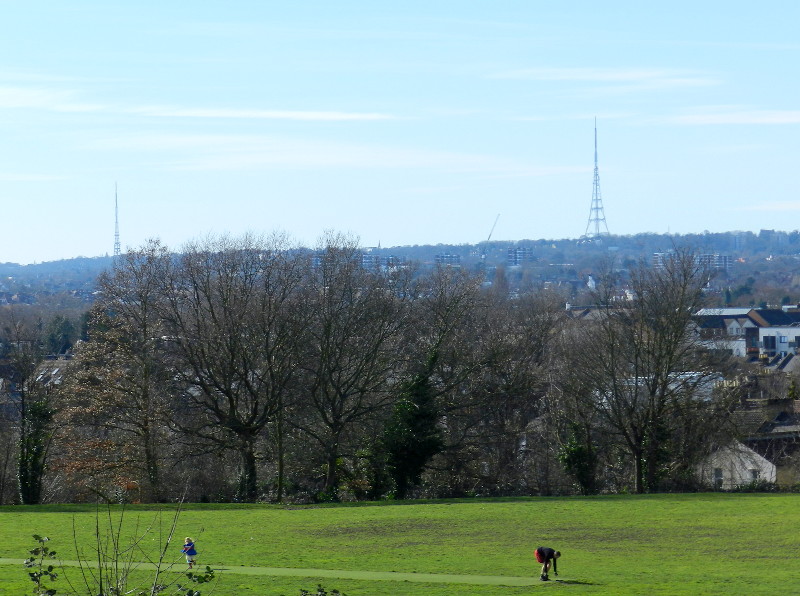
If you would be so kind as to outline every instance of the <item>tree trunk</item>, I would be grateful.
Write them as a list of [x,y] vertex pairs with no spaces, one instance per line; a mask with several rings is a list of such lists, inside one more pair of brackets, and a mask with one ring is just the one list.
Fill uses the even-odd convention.
[[281,399],[277,415],[276,426],[277,469],[276,501],[280,504],[283,500],[285,466],[284,459],[283,430],[283,404]]
[[157,448],[154,444],[154,440],[147,426],[145,433],[144,442],[145,454],[145,465],[149,487],[149,500],[153,502],[159,502],[161,496],[160,477],[159,463],[157,457]]
[[240,450],[241,461],[240,466],[239,488],[237,494],[239,500],[245,502],[255,502],[258,496],[257,483],[257,469],[256,458],[253,438],[248,438],[243,440],[243,444]]
[[4,449],[2,461],[0,461],[0,505],[6,505],[5,497],[8,483],[11,476],[10,471],[13,465],[12,462],[14,457],[13,443],[9,436],[8,442],[0,446]]
[[325,480],[323,490],[324,495],[331,500],[338,500],[339,477],[338,472],[338,460],[339,456],[338,441],[334,441],[329,448],[327,456],[327,462]]
[[635,491],[638,494],[644,494],[644,481],[643,483],[644,467],[643,454],[641,450],[637,450],[633,455],[634,463],[634,469]]
[[658,489],[659,471],[659,457],[657,441],[656,439],[649,439],[647,445],[647,451],[645,475],[645,482],[644,482],[647,492],[653,492]]

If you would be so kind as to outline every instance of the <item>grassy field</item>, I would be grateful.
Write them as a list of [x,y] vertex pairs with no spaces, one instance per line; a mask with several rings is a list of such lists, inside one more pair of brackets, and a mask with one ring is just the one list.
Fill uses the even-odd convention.
[[[800,495],[766,494],[703,494],[691,495],[610,496],[590,498],[544,498],[312,507],[290,507],[247,505],[187,505],[179,517],[176,541],[170,550],[180,562],[179,544],[186,534],[196,539],[200,563],[219,569],[215,595],[297,595],[300,588],[313,589],[318,583],[353,596],[521,595],[554,591],[560,594],[668,595],[800,593]],[[73,528],[79,544],[89,546],[97,514],[92,506],[42,506],[38,507],[0,507],[0,596],[25,594],[33,587],[20,563],[33,546],[32,534],[47,535],[63,560],[75,560]],[[172,518],[171,511],[131,505],[125,511],[125,531],[160,520],[161,526],[147,537],[155,549]],[[540,582],[532,550],[540,544],[563,550],[557,582]],[[66,568],[67,575],[77,579],[77,569]],[[58,584],[59,594],[68,594],[66,584]],[[177,574],[186,567],[180,563],[170,573]]]

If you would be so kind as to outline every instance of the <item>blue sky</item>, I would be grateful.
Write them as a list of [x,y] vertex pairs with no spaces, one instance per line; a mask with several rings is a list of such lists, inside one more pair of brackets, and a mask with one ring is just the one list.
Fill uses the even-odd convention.
[[208,234],[281,231],[310,246],[327,230],[353,233],[365,247],[485,241],[499,213],[492,239],[578,238],[586,229],[592,200],[594,123],[597,118],[601,188],[608,228],[613,234],[796,229],[800,205],[800,2],[684,1],[662,2],[515,1],[295,2],[249,1],[27,2],[0,0],[0,188],[4,221],[0,260],[26,263],[113,252],[114,188],[118,186],[122,249],[156,236],[173,248]]

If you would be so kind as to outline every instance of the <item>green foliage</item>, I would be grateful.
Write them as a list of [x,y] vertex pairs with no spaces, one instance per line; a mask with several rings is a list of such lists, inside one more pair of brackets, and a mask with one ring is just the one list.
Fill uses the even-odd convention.
[[424,371],[417,374],[409,381],[401,385],[400,396],[394,407],[392,415],[386,425],[382,442],[386,452],[388,468],[395,485],[395,496],[400,499],[404,499],[412,485],[419,482],[423,470],[432,457],[442,450],[444,443],[441,429],[438,425],[440,414],[435,401],[435,395],[431,382],[431,374],[438,356],[434,353],[429,360]]
[[340,502],[340,499],[338,486],[335,486],[328,490],[322,490],[318,492],[314,495],[314,501],[318,503],[336,503]]
[[731,297],[732,302],[740,303],[745,296],[751,296],[753,292],[753,287],[757,281],[752,277],[748,277],[745,282],[736,288],[734,290]]
[[[202,596],[201,591],[192,586],[187,586],[178,581],[173,584],[163,584],[155,582],[150,586],[143,589],[139,588],[127,592],[112,589],[108,594],[103,596],[115,596],[125,594],[131,594],[135,596],[156,596],[160,595],[187,596]],[[189,572],[185,572],[185,577],[190,583],[201,584],[209,583],[215,581],[215,572],[208,565],[202,573]],[[94,592],[86,595],[89,596],[94,596]]]
[[773,482],[768,481],[764,479],[757,480],[754,480],[748,483],[740,485],[730,491],[732,492],[753,493],[761,493],[778,492],[779,488],[778,485]]
[[567,439],[561,446],[559,452],[559,459],[567,473],[571,474],[577,482],[579,490],[582,495],[589,495],[597,492],[596,475],[596,470],[598,458],[592,443],[591,437],[588,432],[578,424],[573,422],[569,426]]
[[642,451],[643,476],[641,480],[646,492],[656,492],[661,488],[661,484],[667,475],[668,471],[667,466],[670,460],[670,443],[671,437],[668,427],[660,420],[653,420],[648,427],[643,438]]
[[793,377],[789,384],[787,391],[787,398],[792,400],[796,400],[800,398],[800,392],[795,379]]
[[350,466],[342,470],[342,489],[351,493],[356,500],[361,501],[370,500],[374,501],[387,498],[392,489],[393,484],[387,465],[387,455],[379,437],[361,449],[357,450]]
[[312,592],[304,589],[300,589],[300,596],[336,596],[340,595],[342,596],[346,596],[346,594],[342,593],[335,589],[334,589],[329,592],[324,589],[322,585],[318,585],[316,591]]
[[58,575],[55,571],[54,566],[49,562],[56,559],[56,551],[50,550],[47,545],[49,538],[34,534],[33,539],[38,543],[37,547],[29,551],[30,557],[24,561],[23,565],[28,569],[32,569],[28,573],[29,577],[34,583],[34,588],[32,593],[37,596],[53,596],[57,593],[56,589],[47,586],[44,582],[45,578],[52,582],[56,581]]
[[[210,566],[206,566],[202,573],[190,572],[186,572],[186,577],[190,582],[198,584],[204,584],[209,583],[215,580],[215,572]],[[201,592],[191,587],[188,587],[178,584],[176,593],[186,596],[201,596]],[[149,596],[160,593],[166,589],[166,585],[163,590],[155,591],[155,585],[153,592],[140,592],[139,596]]]
[[41,497],[42,481],[45,469],[47,448],[51,435],[50,425],[54,416],[54,412],[50,405],[48,398],[44,397],[33,399],[27,397],[23,416],[18,459],[18,475],[20,499],[23,504],[39,504]]
[[49,323],[46,329],[45,344],[48,354],[62,354],[68,351],[72,346],[77,335],[77,331],[73,322],[63,315],[57,314]]

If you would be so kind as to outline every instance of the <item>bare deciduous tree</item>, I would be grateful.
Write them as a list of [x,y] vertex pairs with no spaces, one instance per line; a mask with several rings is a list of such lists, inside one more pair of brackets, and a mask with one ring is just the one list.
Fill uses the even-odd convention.
[[93,491],[105,491],[108,481],[122,486],[135,485],[137,498],[157,502],[163,495],[162,463],[169,455],[166,424],[169,396],[174,388],[159,347],[163,333],[158,307],[163,300],[161,286],[172,257],[158,241],[151,241],[140,249],[129,251],[120,257],[112,271],[102,274],[98,281],[100,297],[91,313],[89,339],[78,347],[61,414],[67,426],[62,441],[66,449],[65,464],[87,482],[94,483]]
[[281,413],[287,392],[296,370],[296,344],[299,337],[296,302],[303,271],[302,258],[290,250],[285,239],[277,236],[267,240],[246,236],[240,239],[220,238],[189,245],[163,282],[165,301],[161,314],[171,347],[173,372],[185,387],[184,398],[201,416],[198,423],[181,424],[182,428],[225,449],[234,449],[240,457],[238,498],[252,502],[258,495],[257,473],[258,445],[267,425]]
[[488,313],[485,330],[480,345],[483,352],[483,364],[476,389],[476,393],[483,396],[483,403],[480,409],[482,448],[485,465],[486,484],[501,494],[515,493],[526,489],[524,480],[528,466],[537,456],[537,446],[524,444],[521,440],[529,424],[545,412],[545,397],[551,380],[549,372],[556,333],[563,325],[564,311],[560,297],[551,293],[535,292],[511,299],[507,295],[495,296]]
[[708,281],[708,273],[690,250],[679,250],[658,269],[642,264],[633,272],[629,284],[632,295],[628,300],[620,300],[608,275],[597,297],[597,316],[592,323],[585,326],[581,349],[576,353],[575,372],[583,376],[582,389],[590,389],[593,404],[608,430],[616,436],[627,452],[633,465],[633,479],[636,492],[656,490],[669,463],[669,446],[677,431],[678,420],[683,412],[697,409],[696,404],[714,399],[713,384],[719,377],[718,364],[709,359],[692,330],[692,316],[703,304],[703,289]]
[[292,422],[320,446],[325,468],[323,492],[333,498],[337,498],[339,479],[339,457],[358,442],[359,430],[366,430],[369,422],[387,408],[394,396],[392,388],[394,374],[397,369],[397,349],[406,320],[407,302],[402,283],[393,278],[393,273],[367,269],[362,266],[361,252],[355,240],[340,236],[328,235],[314,258],[314,265],[306,278],[304,296],[308,325],[303,344],[301,397]]

